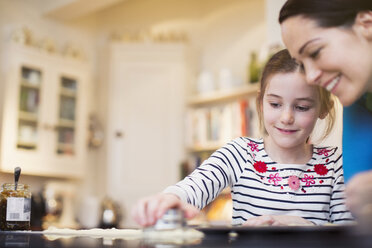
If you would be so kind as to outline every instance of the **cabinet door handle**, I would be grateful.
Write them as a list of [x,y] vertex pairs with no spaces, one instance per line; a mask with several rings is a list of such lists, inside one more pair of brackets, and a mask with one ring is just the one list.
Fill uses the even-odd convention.
[[124,137],[124,133],[121,131],[115,131],[115,137],[118,138],[123,138]]
[[57,132],[59,128],[58,125],[52,125],[51,128],[52,130]]
[[58,130],[58,126],[57,125],[47,124],[47,123],[42,125],[43,129],[47,130],[56,131]]
[[46,123],[42,125],[42,128],[46,130],[49,130],[53,128],[52,125]]

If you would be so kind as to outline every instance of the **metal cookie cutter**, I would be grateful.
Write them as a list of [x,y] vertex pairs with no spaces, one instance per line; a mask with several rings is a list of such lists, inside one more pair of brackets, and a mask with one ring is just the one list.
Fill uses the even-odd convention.
[[186,224],[184,216],[183,211],[177,208],[173,208],[166,211],[162,217],[157,221],[153,228],[156,230],[171,230],[185,227]]

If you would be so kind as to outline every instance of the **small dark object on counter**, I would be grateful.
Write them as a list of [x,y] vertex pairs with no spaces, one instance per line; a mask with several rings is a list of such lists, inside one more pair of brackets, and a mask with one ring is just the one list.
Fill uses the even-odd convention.
[[31,230],[36,231],[40,231],[44,229],[42,227],[43,223],[43,218],[45,217],[46,213],[46,204],[42,192],[37,192],[32,194],[31,203],[31,218],[30,220]]
[[104,229],[113,228],[119,228],[119,225],[122,218],[121,211],[119,204],[115,202],[111,199],[109,198],[105,198],[102,203],[101,218],[99,227]]

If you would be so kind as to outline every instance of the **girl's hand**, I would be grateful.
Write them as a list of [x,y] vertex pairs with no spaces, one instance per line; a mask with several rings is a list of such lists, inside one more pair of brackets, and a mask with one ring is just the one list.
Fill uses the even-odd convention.
[[192,218],[196,216],[199,212],[197,208],[189,204],[185,204],[181,201],[179,197],[173,194],[164,193],[160,193],[155,195],[141,199],[134,207],[132,211],[132,216],[135,221],[140,225],[144,227],[150,226],[155,224],[158,219],[160,219],[167,210],[173,208],[179,208],[184,211],[185,218]]
[[346,204],[349,209],[353,215],[361,220],[367,218],[371,219],[372,217],[372,170],[367,172],[363,172],[356,175],[347,183],[346,188]]
[[301,217],[295,216],[277,215],[279,216],[271,215],[263,215],[265,216],[260,216],[251,218],[246,221],[243,225],[244,226],[280,226],[297,225],[301,226],[306,225],[314,225],[313,223]]

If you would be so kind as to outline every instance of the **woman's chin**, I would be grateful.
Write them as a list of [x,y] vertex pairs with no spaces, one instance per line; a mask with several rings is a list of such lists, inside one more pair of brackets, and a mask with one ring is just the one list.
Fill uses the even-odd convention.
[[336,95],[343,106],[346,107],[351,105],[357,101],[362,97],[365,92],[365,90],[364,89],[354,88],[350,88],[347,90],[343,90],[342,92],[338,92],[334,95]]
[[345,107],[352,105],[354,102],[358,100],[358,98],[356,97],[354,97],[350,95],[346,96],[339,96],[338,98],[342,105]]

